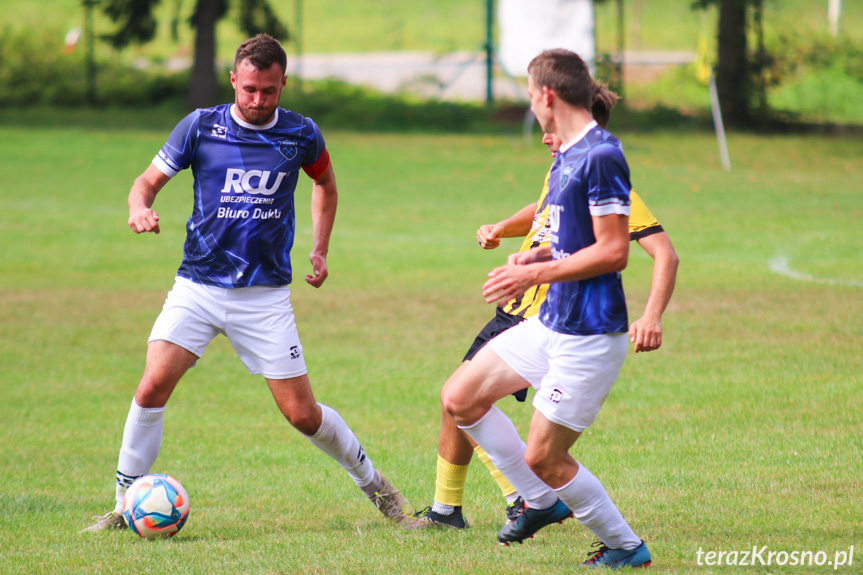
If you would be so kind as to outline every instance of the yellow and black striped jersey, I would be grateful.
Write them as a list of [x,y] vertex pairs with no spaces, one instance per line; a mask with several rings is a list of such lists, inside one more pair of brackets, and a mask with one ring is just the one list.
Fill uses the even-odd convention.
[[[531,229],[526,236],[519,251],[527,251],[537,247],[550,245],[549,211],[547,201],[549,172],[546,176],[543,188],[539,198]],[[636,192],[631,189],[630,196],[630,209],[629,226],[630,240],[637,240],[662,231],[662,227]],[[504,313],[527,318],[537,314],[546,296],[549,284],[542,284],[528,289],[524,294],[508,301],[503,308]]]

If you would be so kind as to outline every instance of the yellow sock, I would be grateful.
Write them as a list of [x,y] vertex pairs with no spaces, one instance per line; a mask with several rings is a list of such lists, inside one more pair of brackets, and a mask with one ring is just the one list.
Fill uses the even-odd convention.
[[476,446],[474,450],[477,454],[482,462],[489,471],[492,477],[497,483],[501,490],[504,497],[507,497],[516,492],[516,489],[496,467],[491,461],[487,453],[480,446]]
[[467,474],[470,465],[455,465],[448,462],[439,455],[437,461],[437,466],[436,487],[434,499],[437,502],[445,505],[458,506],[462,506]]

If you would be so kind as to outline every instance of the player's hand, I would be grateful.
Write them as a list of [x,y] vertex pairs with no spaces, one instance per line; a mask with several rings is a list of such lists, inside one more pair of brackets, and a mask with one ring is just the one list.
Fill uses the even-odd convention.
[[507,263],[513,265],[527,265],[543,261],[547,261],[549,255],[546,250],[534,248],[527,251],[516,252],[508,256]]
[[502,226],[495,224],[494,225],[488,224],[480,227],[477,231],[477,240],[480,246],[484,249],[494,249],[499,247],[503,230]]
[[637,353],[642,351],[647,352],[655,350],[661,346],[662,340],[662,328],[660,319],[646,316],[640,318],[631,324],[629,331],[630,342],[634,344],[634,351]]
[[535,261],[532,256],[530,250],[525,252],[518,252],[510,254],[507,259],[507,265],[527,265]]
[[160,232],[159,223],[159,217],[157,213],[150,208],[141,208],[134,210],[130,210],[130,216],[128,222],[129,227],[136,233],[152,232],[157,234]]
[[530,287],[535,284],[535,273],[531,266],[509,264],[496,268],[488,273],[489,279],[483,284],[483,295],[488,303],[504,302],[524,293]]
[[310,263],[312,264],[313,274],[307,274],[305,277],[305,281],[313,287],[318,288],[324,283],[328,275],[328,270],[325,255],[319,254],[312,252],[309,257]]

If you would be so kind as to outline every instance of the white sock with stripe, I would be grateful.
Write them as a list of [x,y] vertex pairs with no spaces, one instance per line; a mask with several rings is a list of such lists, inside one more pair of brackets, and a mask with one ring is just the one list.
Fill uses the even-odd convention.
[[641,544],[641,540],[631,528],[613,502],[602,484],[584,465],[579,462],[579,469],[574,478],[567,484],[555,490],[559,497],[573,512],[576,518],[607,546],[612,549],[634,549]]
[[133,399],[124,429],[122,444],[118,459],[115,494],[116,502],[115,511],[122,511],[123,499],[128,488],[137,478],[148,473],[157,459],[161,446],[164,423],[164,407],[158,408],[143,408]]
[[315,446],[335,460],[345,469],[354,481],[361,489],[369,487],[374,480],[374,468],[370,459],[366,455],[357,437],[338,413],[330,407],[319,403],[322,411],[322,423],[318,430],[309,439]]

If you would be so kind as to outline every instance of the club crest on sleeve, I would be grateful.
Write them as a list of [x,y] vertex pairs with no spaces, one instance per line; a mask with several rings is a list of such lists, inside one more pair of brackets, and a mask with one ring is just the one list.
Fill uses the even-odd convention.
[[278,148],[281,154],[288,160],[294,159],[297,155],[297,142],[290,140],[283,140],[278,143]]

